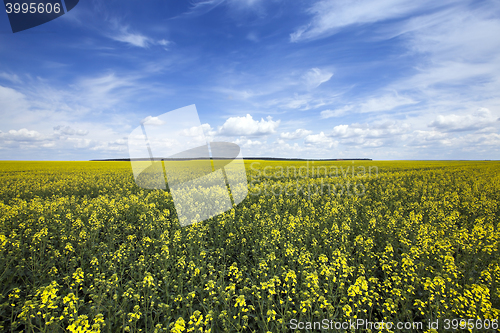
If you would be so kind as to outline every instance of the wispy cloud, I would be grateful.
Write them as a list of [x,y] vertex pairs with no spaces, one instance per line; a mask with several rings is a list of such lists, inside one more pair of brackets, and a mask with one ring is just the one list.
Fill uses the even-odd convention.
[[60,135],[71,135],[84,136],[88,135],[89,131],[87,130],[78,129],[76,130],[69,126],[65,126],[59,125],[52,128],[54,129],[54,133]]
[[321,111],[320,116],[323,120],[324,119],[335,117],[338,117],[344,115],[348,112],[353,109],[354,106],[352,105],[346,105],[343,107],[332,110],[327,110]]
[[205,14],[209,12],[226,1],[227,0],[200,0],[198,1],[193,1],[190,10],[184,15],[201,15]]
[[[2,115],[4,119],[1,125],[0,149],[9,150],[10,158],[19,158],[16,149],[49,149],[95,149],[95,151],[106,151],[111,150],[122,151],[117,142],[127,132],[127,114],[117,115],[106,112],[119,105],[126,105],[145,87],[138,82],[139,77],[120,77],[111,73],[106,75],[94,77],[83,77],[76,79],[64,90],[54,85],[52,81],[39,78],[22,80],[15,88],[0,86],[0,104]],[[112,129],[118,127],[118,132]]]
[[305,82],[306,80],[306,85],[308,89],[312,89],[316,88],[323,83],[329,81],[330,79],[333,75],[333,73],[325,70],[322,70],[318,68],[313,68],[307,72],[304,76]]
[[0,78],[6,79],[7,80],[13,83],[18,84],[22,82],[18,75],[14,74],[10,74],[5,72],[1,72],[3,73],[0,73]]
[[[226,140],[235,142],[260,156],[408,158],[497,158],[500,148],[495,147],[500,135],[500,39],[495,37],[500,28],[500,6],[493,0],[476,2],[465,0],[440,2],[399,0],[318,0],[285,4],[282,0],[195,0],[181,5],[157,0],[145,7],[137,2],[125,1],[119,7],[100,1],[89,2],[53,25],[71,27],[61,32],[60,44],[51,42],[49,36],[25,36],[27,41],[1,46],[0,59],[0,148],[5,159],[16,155],[19,149],[28,152],[25,158],[45,158],[63,150],[84,158],[126,156],[126,136],[149,114],[158,115],[195,102],[204,125],[181,132],[186,138],[204,133],[209,141]],[[144,119],[149,124],[155,123],[155,117]],[[144,11],[144,15],[130,15],[138,10]]]
[[127,43],[134,46],[144,48],[148,47],[151,43],[151,39],[139,33],[135,33],[129,32],[125,29],[119,33],[115,35],[109,36],[114,40],[122,42]]
[[383,93],[375,97],[370,97],[355,104],[349,104],[342,107],[331,110],[330,109],[321,111],[320,116],[323,119],[343,116],[347,114],[366,113],[378,112],[381,113],[393,110],[402,107],[417,104],[418,102],[411,98],[406,96],[402,96],[395,92],[390,93]]
[[159,45],[165,47],[172,43],[164,38],[160,39],[157,39],[147,36],[142,33],[132,30],[130,26],[121,24],[117,19],[112,19],[111,30],[106,36],[116,41],[125,43],[131,46],[142,48],[148,48],[153,45]]
[[312,20],[307,24],[299,28],[290,35],[290,41],[295,42],[326,37],[336,33],[341,29],[347,26],[378,22],[403,17],[408,15],[416,11],[436,7],[436,3],[428,0],[415,2],[410,0],[385,0],[377,1],[361,0],[357,1],[341,0],[321,0],[314,3],[307,11],[312,17]]
[[132,96],[137,94],[142,90],[146,89],[145,85],[139,83],[140,76],[131,75],[127,76],[123,75],[118,75],[113,72],[101,75],[90,77],[85,77],[78,80],[76,87],[83,92],[81,99],[85,99],[89,105],[96,107],[103,108],[111,107],[129,99]]
[[387,94],[377,97],[371,98],[360,104],[358,108],[359,112],[364,113],[370,112],[389,111],[401,106],[419,103],[411,98],[394,93],[395,94]]
[[263,5],[267,2],[263,0],[197,0],[192,2],[192,5],[190,9],[185,15],[203,15],[208,13],[217,7],[223,5],[241,14],[242,11],[248,11],[248,10],[262,14],[263,10]]

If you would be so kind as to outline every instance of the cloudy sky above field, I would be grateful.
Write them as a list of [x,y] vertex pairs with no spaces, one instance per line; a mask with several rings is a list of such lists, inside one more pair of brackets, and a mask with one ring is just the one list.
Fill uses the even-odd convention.
[[0,159],[79,160],[128,157],[127,136],[145,119],[151,122],[160,114],[192,104],[196,105],[204,132],[209,141],[227,141],[239,144],[244,156],[319,158],[430,159],[500,159],[500,5],[498,1],[329,0],[309,1],[259,0],[202,0],[182,1],[82,0],[70,13],[43,25],[13,35],[5,12],[0,14]]

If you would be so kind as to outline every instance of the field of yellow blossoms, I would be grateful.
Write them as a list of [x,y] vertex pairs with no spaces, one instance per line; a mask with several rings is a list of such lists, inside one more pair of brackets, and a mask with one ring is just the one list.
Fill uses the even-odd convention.
[[[135,183],[129,162],[0,162],[0,332],[291,332],[290,321],[315,322],[325,319],[340,322],[358,319],[391,322],[424,322],[457,318],[498,320],[500,312],[500,162],[412,162],[348,161],[307,163],[308,175],[283,172],[306,166],[306,162],[245,161],[250,189],[247,198],[233,209],[200,223],[180,228],[169,191],[140,189]],[[322,192],[317,189],[328,182],[335,190]],[[468,331],[494,331],[474,328]],[[389,332],[386,327],[376,332]],[[322,165],[326,172],[317,172]]]

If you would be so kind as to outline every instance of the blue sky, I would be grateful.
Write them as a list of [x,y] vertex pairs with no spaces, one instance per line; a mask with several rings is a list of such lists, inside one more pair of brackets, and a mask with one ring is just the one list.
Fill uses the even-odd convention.
[[428,159],[500,159],[500,4],[496,1],[475,1],[341,0],[300,1],[258,0],[149,1],[81,0],[74,9],[62,17],[37,27],[13,34],[6,14],[0,14],[0,159],[41,160],[80,160],[128,157],[127,136],[145,119],[192,104],[196,105],[205,135],[209,141],[227,141],[239,144],[244,156],[317,158]]

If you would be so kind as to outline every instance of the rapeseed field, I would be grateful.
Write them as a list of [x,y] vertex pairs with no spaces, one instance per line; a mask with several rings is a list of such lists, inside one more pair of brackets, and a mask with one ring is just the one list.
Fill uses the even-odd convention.
[[[372,329],[347,327],[336,330],[334,324],[360,320],[389,323],[420,322],[424,325],[407,328],[407,332],[442,332],[446,322],[457,330],[487,332],[496,330],[500,313],[500,162],[409,162],[349,161],[319,162],[245,161],[250,191],[247,198],[229,211],[202,222],[183,227],[179,225],[171,195],[167,190],[144,190],[135,184],[129,162],[0,162],[0,331],[12,332],[311,332],[306,323],[330,322],[329,331],[364,332],[395,332],[400,330],[384,325]],[[427,324],[437,320],[440,328],[432,330]]]

